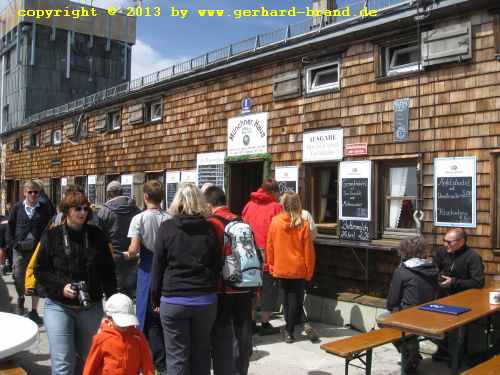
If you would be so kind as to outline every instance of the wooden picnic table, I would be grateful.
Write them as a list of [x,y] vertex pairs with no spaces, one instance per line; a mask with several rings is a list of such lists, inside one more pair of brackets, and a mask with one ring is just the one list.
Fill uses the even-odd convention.
[[[413,334],[430,338],[443,339],[448,336],[449,349],[452,362],[452,374],[459,374],[463,350],[466,325],[500,311],[500,305],[491,305],[489,302],[489,293],[494,288],[484,288],[482,289],[472,289],[457,293],[453,295],[432,301],[436,303],[470,308],[470,311],[457,315],[451,315],[442,313],[420,310],[417,306],[400,311],[377,319],[378,323],[382,326],[399,329],[406,334]],[[402,350],[402,374],[404,374],[404,366],[408,360],[406,350]]]

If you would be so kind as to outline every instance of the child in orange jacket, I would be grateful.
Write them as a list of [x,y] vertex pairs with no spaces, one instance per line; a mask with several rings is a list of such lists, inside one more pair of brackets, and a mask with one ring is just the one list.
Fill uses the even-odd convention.
[[154,375],[152,356],[145,336],[135,327],[139,324],[134,312],[132,300],[128,296],[118,293],[110,297],[105,305],[105,313],[107,318],[103,320],[99,332],[94,336],[91,349],[84,367],[83,375],[136,375],[141,371],[142,375]]

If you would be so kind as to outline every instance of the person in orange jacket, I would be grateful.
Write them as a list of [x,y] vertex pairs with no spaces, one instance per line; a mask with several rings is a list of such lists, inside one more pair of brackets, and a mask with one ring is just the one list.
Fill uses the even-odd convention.
[[269,268],[272,275],[279,280],[283,295],[284,316],[286,323],[284,333],[284,341],[291,344],[294,340],[294,330],[296,325],[300,324],[301,320],[304,298],[305,284],[313,278],[315,264],[315,253],[309,223],[302,218],[302,209],[299,196],[294,193],[285,193],[282,198],[283,212],[273,218],[268,232],[266,249]]
[[99,332],[94,336],[91,349],[84,367],[83,375],[126,375],[139,374],[140,370],[142,375],[154,375],[153,360],[147,341],[143,333],[136,328],[139,323],[135,315],[132,301],[128,296],[118,293],[110,297],[107,301],[105,307],[105,311],[107,318],[103,320]]

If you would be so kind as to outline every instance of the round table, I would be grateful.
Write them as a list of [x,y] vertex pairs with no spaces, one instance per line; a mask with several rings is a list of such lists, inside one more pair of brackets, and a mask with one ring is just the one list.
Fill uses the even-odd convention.
[[19,352],[28,348],[36,341],[39,330],[38,326],[34,322],[27,318],[14,314],[0,312],[0,360],[11,356]]

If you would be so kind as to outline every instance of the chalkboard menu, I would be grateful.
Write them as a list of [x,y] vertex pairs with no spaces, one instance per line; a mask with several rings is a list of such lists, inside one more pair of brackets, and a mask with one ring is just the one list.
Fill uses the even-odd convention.
[[475,157],[460,157],[458,158],[436,158],[434,161],[434,221],[436,226],[471,227],[476,227],[476,161]]
[[340,220],[354,220],[369,221],[371,218],[371,161],[359,161],[355,162],[340,162],[339,202],[340,210]]
[[340,238],[344,240],[363,241],[370,241],[371,239],[370,226],[370,222],[366,221],[352,220],[341,220],[340,229]]
[[294,166],[286,166],[284,167],[276,167],[275,172],[275,180],[278,182],[280,195],[286,192],[291,192],[298,193],[298,167]]
[[89,175],[87,181],[88,181],[87,186],[87,195],[88,199],[91,204],[95,204],[96,202],[96,176],[94,175]]
[[203,153],[197,155],[197,169],[198,185],[200,188],[206,183],[211,183],[223,189],[224,187],[224,166],[225,152],[216,152],[214,153]]
[[166,187],[165,191],[166,197],[166,207],[168,208],[172,202],[175,195],[177,191],[178,185],[180,181],[180,173],[179,171],[176,171],[172,172],[166,172],[165,180],[166,182]]
[[409,132],[409,113],[410,99],[408,98],[401,99],[395,100],[393,105],[394,111],[394,140],[399,142],[408,140]]

